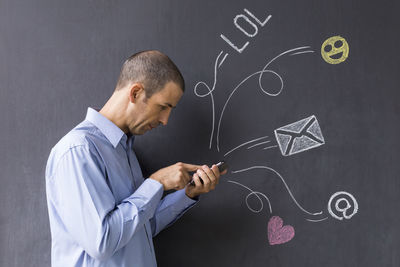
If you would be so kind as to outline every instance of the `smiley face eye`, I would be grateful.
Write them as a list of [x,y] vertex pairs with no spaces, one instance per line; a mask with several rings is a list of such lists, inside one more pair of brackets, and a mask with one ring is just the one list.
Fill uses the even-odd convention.
[[340,40],[339,40],[335,42],[334,45],[336,48],[339,48],[343,46],[343,42]]
[[324,47],[324,51],[327,52],[331,51],[332,50],[332,46],[331,45],[327,45]]

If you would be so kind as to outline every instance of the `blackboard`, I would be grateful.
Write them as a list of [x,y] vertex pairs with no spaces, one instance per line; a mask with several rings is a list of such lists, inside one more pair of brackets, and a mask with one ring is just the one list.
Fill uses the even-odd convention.
[[175,224],[154,239],[158,266],[400,266],[400,249],[399,212],[400,208],[399,155],[399,61],[398,50],[399,4],[395,1],[244,1],[59,1],[40,0],[20,2],[2,0],[0,4],[0,47],[1,113],[0,266],[50,266],[50,236],[45,193],[44,169],[50,148],[64,135],[84,118],[87,107],[101,107],[112,93],[123,60],[135,52],[155,48],[168,55],[180,68],[186,81],[186,92],[167,125],[135,139],[136,151],[146,175],[178,161],[210,165],[224,158],[231,167],[215,190],[206,195]]

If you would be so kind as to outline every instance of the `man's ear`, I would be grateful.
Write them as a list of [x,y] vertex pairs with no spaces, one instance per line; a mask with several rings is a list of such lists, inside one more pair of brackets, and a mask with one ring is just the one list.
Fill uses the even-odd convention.
[[141,95],[145,93],[143,85],[140,83],[134,83],[130,86],[129,93],[129,99],[131,103],[137,103],[138,100]]

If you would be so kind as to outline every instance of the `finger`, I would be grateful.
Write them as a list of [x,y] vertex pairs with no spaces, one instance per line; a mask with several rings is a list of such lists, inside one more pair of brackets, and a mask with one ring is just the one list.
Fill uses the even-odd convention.
[[189,183],[191,179],[191,175],[188,171],[184,165],[185,165],[185,163],[179,162],[174,165],[177,167],[177,171],[179,176],[179,179],[184,181],[185,184]]
[[195,174],[192,174],[190,182],[187,184],[194,186],[196,185],[194,179],[195,176],[193,176],[197,173],[193,173]]
[[218,166],[214,164],[211,168],[217,178],[221,175],[219,170]]
[[202,187],[202,183],[201,182],[198,174],[196,172],[193,176],[193,185],[196,187]]
[[213,164],[211,169],[214,173],[216,178],[216,184],[220,183],[219,182],[220,176],[222,174],[220,174],[218,166],[214,165]]
[[186,163],[181,163],[182,167],[187,171],[189,172],[190,171],[196,171],[196,170],[201,168],[201,165],[190,164]]
[[199,169],[198,168],[197,173],[200,177],[203,182],[203,183],[205,187],[209,187],[209,186],[211,183],[211,181],[207,174],[201,169]]
[[225,169],[224,171],[219,174],[224,175],[228,172],[228,169]]
[[202,169],[208,176],[212,184],[216,184],[217,180],[217,178],[213,170],[208,167],[207,165],[203,165],[202,168]]

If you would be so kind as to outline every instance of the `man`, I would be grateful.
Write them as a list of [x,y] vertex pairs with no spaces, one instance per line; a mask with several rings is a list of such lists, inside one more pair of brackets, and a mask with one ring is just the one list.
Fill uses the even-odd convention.
[[[143,134],[161,124],[166,125],[172,109],[176,107],[184,91],[184,79],[175,64],[165,55],[157,51],[145,51],[132,55],[123,65],[115,91],[100,111],[89,108],[85,119],[60,140],[52,149],[46,166],[46,189],[52,240],[52,266],[147,266],[157,266],[152,237],[177,220],[180,216],[197,202],[199,195],[214,189],[221,175],[215,165],[211,167],[180,163],[161,169],[144,179],[133,149],[134,136]],[[163,191],[172,189],[178,190],[162,199]],[[193,172],[194,185],[187,185],[192,178],[188,172]]]

